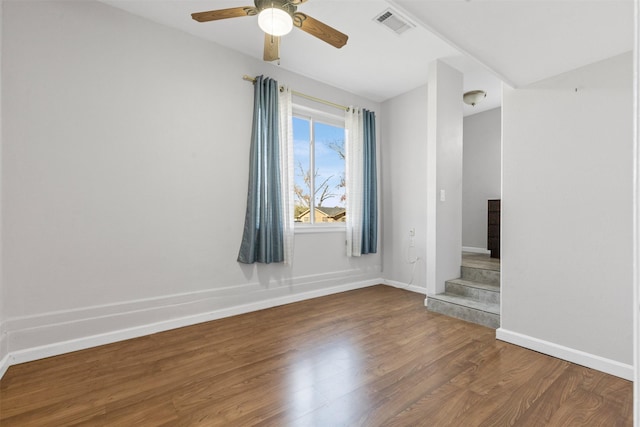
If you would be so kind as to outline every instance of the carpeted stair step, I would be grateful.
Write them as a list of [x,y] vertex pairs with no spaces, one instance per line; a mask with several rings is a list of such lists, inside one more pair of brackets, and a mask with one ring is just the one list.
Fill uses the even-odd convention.
[[445,283],[445,291],[446,293],[460,296],[483,302],[489,303],[500,304],[500,286],[495,284],[470,281],[461,278],[449,280]]
[[490,284],[500,286],[500,271],[467,266],[461,266],[461,279],[474,282]]
[[494,329],[500,327],[500,304],[493,302],[484,302],[469,297],[445,292],[445,293],[435,295],[427,297],[427,309],[442,314],[489,327]]

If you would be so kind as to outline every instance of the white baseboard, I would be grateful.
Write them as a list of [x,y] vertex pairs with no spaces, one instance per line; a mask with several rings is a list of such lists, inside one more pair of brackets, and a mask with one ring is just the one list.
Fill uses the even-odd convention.
[[489,254],[492,253],[488,250],[484,248],[475,247],[471,247],[463,246],[462,249],[463,252],[467,252],[483,254]]
[[414,292],[424,294],[426,294],[426,287],[420,287],[415,285],[411,285],[396,281],[390,280],[384,280],[383,284],[397,288],[403,289]]
[[10,366],[10,355],[6,354],[0,361],[0,379],[2,379],[2,378]]
[[0,322],[0,380],[6,372],[10,365],[10,359],[8,351],[7,336],[5,329],[5,324]]
[[[344,275],[340,285],[323,275],[325,279],[272,289],[264,289],[255,292],[260,299],[247,303],[242,303],[242,297],[235,292],[230,295],[227,287],[215,297],[199,295],[194,296],[185,294],[166,298],[123,303],[124,304],[102,306],[66,312],[50,313],[45,315],[7,321],[7,343],[8,353],[0,362],[0,379],[4,374],[9,366],[97,346],[218,319],[328,295],[385,283],[382,278],[368,278],[344,284]],[[207,305],[211,309],[203,310]]]
[[555,357],[590,368],[616,376],[630,381],[634,381],[634,368],[633,366],[567,347],[501,328],[496,330],[496,339],[511,343],[526,348]]

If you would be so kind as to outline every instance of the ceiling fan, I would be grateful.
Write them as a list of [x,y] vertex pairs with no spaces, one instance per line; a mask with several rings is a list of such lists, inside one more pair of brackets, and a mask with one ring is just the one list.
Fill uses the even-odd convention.
[[263,57],[264,61],[274,61],[279,59],[279,49],[281,36],[288,34],[294,26],[337,48],[344,46],[348,40],[348,36],[325,24],[303,13],[297,11],[297,7],[308,0],[254,0],[255,6],[247,6],[201,12],[191,14],[192,18],[199,22],[203,22],[247,16],[258,16],[258,24],[265,33],[264,52]]

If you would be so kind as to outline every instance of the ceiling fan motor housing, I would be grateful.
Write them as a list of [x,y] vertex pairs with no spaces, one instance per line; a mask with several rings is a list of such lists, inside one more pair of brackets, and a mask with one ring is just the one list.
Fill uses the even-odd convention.
[[277,8],[287,12],[292,18],[298,7],[289,0],[254,0],[255,6],[258,12],[258,13],[265,9],[270,8]]

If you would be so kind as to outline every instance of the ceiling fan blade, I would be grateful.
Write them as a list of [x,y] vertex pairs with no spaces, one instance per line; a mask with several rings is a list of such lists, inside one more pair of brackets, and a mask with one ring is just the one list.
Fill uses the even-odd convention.
[[264,61],[273,61],[281,59],[279,53],[280,41],[281,37],[277,36],[273,36],[265,33],[264,46],[264,52],[263,57]]
[[296,12],[293,17],[294,25],[306,32],[316,37],[337,48],[340,48],[346,44],[348,39],[348,36],[329,26],[301,12]]
[[216,10],[202,12],[196,13],[192,13],[191,15],[193,19],[199,22],[205,22],[223,19],[255,15],[257,12],[256,8],[252,6],[247,6],[245,7],[240,7]]

